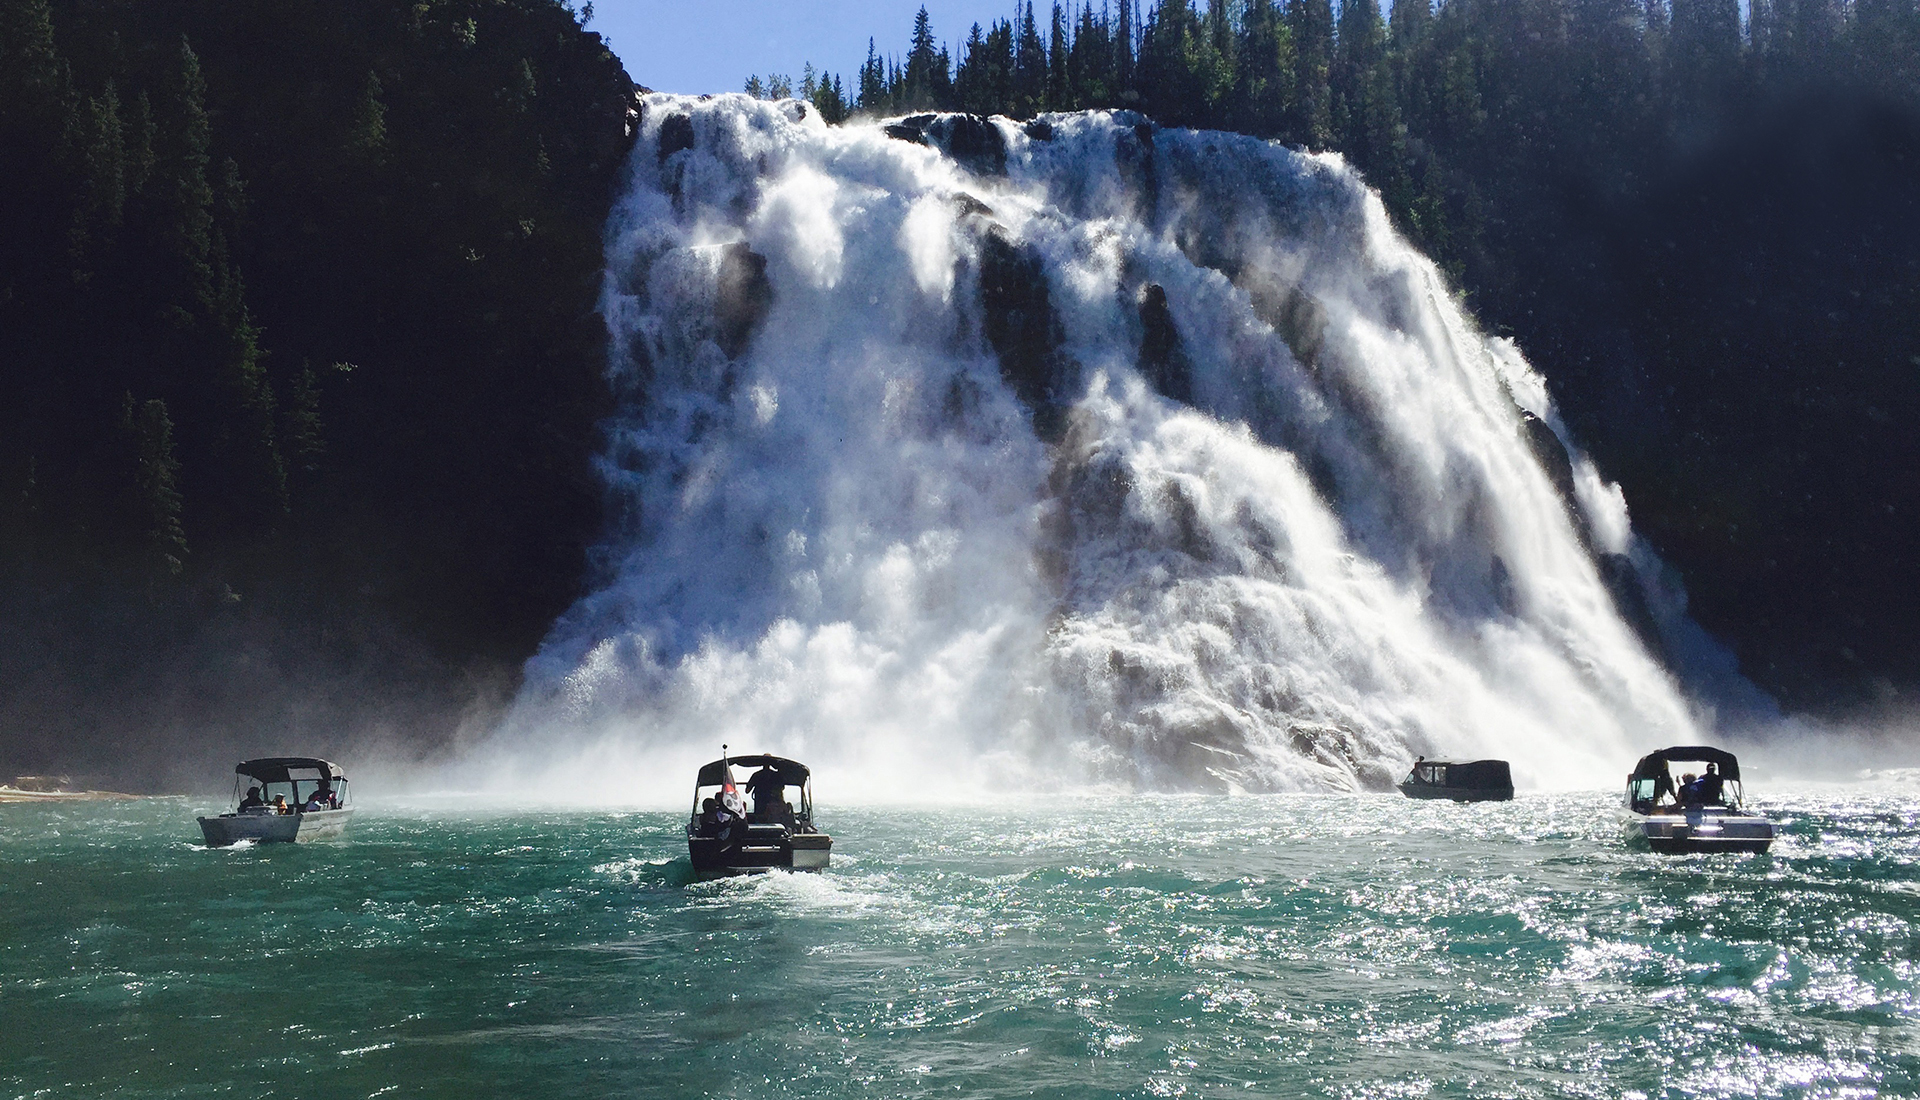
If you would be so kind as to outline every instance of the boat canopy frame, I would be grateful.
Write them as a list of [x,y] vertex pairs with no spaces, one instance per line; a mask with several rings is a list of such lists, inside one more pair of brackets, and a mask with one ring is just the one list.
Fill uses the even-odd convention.
[[810,779],[810,771],[805,765],[793,760],[768,754],[754,754],[734,757],[725,757],[702,766],[696,777],[696,787],[717,786],[730,777],[729,766],[736,766],[744,768],[772,768],[786,786],[802,786]]
[[[338,793],[342,808],[351,804],[351,784],[338,765],[320,758],[304,757],[270,757],[245,760],[236,765],[231,805],[238,809],[242,790],[249,780],[260,785],[263,799],[274,795],[273,786],[284,785],[290,802],[297,807],[316,789],[324,785]],[[309,771],[317,773],[316,777],[294,776],[293,771]]]
[[1627,805],[1631,812],[1647,815],[1661,811],[1661,798],[1672,798],[1675,811],[1685,809],[1679,802],[1680,791],[1670,767],[1673,762],[1699,762],[1717,766],[1722,792],[1716,805],[1735,810],[1744,806],[1744,789],[1737,759],[1733,753],[1708,746],[1674,746],[1648,754],[1639,760],[1627,781]]
[[[1513,783],[1509,761],[1498,759],[1455,760],[1423,758],[1416,761],[1409,776],[1410,781],[1440,786],[1479,789],[1512,788]],[[1436,783],[1420,773],[1428,769],[1438,769],[1440,781]]]
[[1739,765],[1735,755],[1724,750],[1705,746],[1675,746],[1647,754],[1636,765],[1630,779],[1650,779],[1671,778],[1670,762],[1677,761],[1712,763],[1718,766],[1723,782],[1736,783],[1740,781]]
[[801,802],[794,813],[807,828],[812,826],[812,797],[809,768],[797,761],[769,754],[750,754],[738,756],[726,756],[702,766],[695,777],[692,814],[696,819],[700,813],[701,792],[708,788],[718,788],[733,780],[732,768],[758,769],[765,768],[773,770],[784,786],[798,788]]
[[346,778],[337,765],[324,759],[305,757],[269,757],[243,761],[236,765],[234,774],[254,779],[262,783],[287,783],[295,781],[290,771],[297,770],[318,772],[320,778],[330,782],[345,782]]

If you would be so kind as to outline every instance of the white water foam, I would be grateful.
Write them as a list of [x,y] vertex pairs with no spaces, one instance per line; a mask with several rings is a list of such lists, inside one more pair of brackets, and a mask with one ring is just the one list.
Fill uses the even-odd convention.
[[602,552],[602,582],[554,627],[501,742],[522,788],[550,781],[591,799],[657,791],[668,802],[719,745],[797,756],[833,777],[838,799],[1088,783],[1156,789],[1315,790],[1381,787],[1419,754],[1508,757],[1522,786],[1594,786],[1647,746],[1693,740],[1701,719],[1625,617],[1598,564],[1603,554],[1641,559],[1621,496],[1576,450],[1558,488],[1549,455],[1563,437],[1544,385],[1511,344],[1479,334],[1431,264],[1394,235],[1381,203],[1341,161],[1232,135],[1156,129],[1128,113],[1049,116],[1041,126],[923,119],[829,127],[795,101],[648,96],[626,191],[610,223],[606,301],[618,411],[602,463],[617,524]]

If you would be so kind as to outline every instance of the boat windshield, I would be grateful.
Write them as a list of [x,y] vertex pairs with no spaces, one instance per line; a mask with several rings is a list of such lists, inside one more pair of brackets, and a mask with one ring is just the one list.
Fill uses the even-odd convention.
[[1725,776],[1718,761],[1671,757],[1649,767],[1645,762],[1628,780],[1628,801],[1631,809],[1640,813],[1698,808],[1738,810],[1742,801],[1742,787],[1739,778]]
[[316,773],[306,777],[290,775],[286,779],[262,781],[246,775],[239,775],[236,780],[235,805],[245,809],[246,792],[258,788],[260,801],[269,807],[277,806],[282,799],[290,809],[298,810],[315,801],[315,795],[319,795],[317,809],[341,809],[350,803],[349,782],[344,776],[324,779]]
[[[765,790],[755,788],[750,775],[733,777],[732,781],[750,823],[783,824],[804,830],[812,827],[812,805],[810,776],[795,783],[769,783]],[[697,823],[711,802],[719,802],[725,786],[719,782],[696,784],[691,812],[692,819]]]

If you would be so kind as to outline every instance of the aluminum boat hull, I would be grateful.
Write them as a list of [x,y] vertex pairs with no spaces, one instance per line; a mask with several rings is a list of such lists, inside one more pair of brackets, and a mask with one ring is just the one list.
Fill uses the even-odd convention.
[[354,811],[350,808],[289,814],[229,814],[198,818],[207,847],[222,847],[245,841],[258,843],[309,842],[342,838]]
[[1399,784],[1398,788],[1406,797],[1418,799],[1447,800],[1462,802],[1508,801],[1514,798],[1514,788],[1510,786],[1502,787],[1469,787],[1443,786],[1406,781]]
[[1664,854],[1682,854],[1719,852],[1760,853],[1768,850],[1775,836],[1773,824],[1767,819],[1753,814],[1687,810],[1643,815],[1630,813],[1627,827],[1630,835],[1642,838],[1654,852]]

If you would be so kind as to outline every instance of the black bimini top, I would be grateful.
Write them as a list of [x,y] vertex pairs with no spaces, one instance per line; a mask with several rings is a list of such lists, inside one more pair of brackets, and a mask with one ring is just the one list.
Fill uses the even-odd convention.
[[721,784],[728,776],[727,769],[729,764],[744,768],[770,768],[776,773],[784,784],[790,786],[800,786],[806,782],[810,774],[806,766],[794,760],[763,754],[732,757],[708,763],[700,769],[696,781],[696,786],[708,786]]
[[247,776],[265,783],[283,783],[292,781],[291,771],[317,771],[320,778],[330,781],[346,779],[336,764],[317,758],[295,757],[272,757],[243,761],[236,766],[236,774]]
[[1444,786],[1477,789],[1507,787],[1513,786],[1509,764],[1506,760],[1492,759],[1461,761],[1427,759],[1423,758],[1415,764],[1415,776],[1422,768],[1437,767],[1444,769]]
[[1666,778],[1670,776],[1668,765],[1672,761],[1696,761],[1717,764],[1722,780],[1738,781],[1740,777],[1738,761],[1734,754],[1716,748],[1701,746],[1676,746],[1648,754],[1637,763],[1629,779],[1649,779]]

